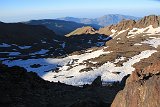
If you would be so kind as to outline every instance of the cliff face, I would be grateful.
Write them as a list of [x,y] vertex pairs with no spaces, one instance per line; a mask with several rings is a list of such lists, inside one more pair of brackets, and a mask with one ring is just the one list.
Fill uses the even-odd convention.
[[160,26],[160,17],[159,16],[151,15],[150,16],[146,16],[140,20],[136,22],[135,27],[139,28],[143,28],[149,26],[149,25],[153,25],[154,29],[155,28]]
[[160,67],[160,62],[156,63],[158,64],[154,64],[146,68],[141,71],[134,71],[131,75],[127,80],[125,88],[117,94],[113,102],[111,107],[159,107],[160,105],[159,99],[160,99]]

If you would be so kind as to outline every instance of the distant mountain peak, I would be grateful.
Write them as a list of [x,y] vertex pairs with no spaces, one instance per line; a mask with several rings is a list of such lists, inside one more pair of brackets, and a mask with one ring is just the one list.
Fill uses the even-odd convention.
[[58,20],[62,20],[71,21],[79,23],[88,24],[94,24],[102,26],[106,26],[119,23],[121,21],[124,19],[131,20],[139,20],[140,18],[141,17],[136,17],[127,15],[115,14],[108,14],[101,17],[95,18],[82,18],[68,17],[58,18]]

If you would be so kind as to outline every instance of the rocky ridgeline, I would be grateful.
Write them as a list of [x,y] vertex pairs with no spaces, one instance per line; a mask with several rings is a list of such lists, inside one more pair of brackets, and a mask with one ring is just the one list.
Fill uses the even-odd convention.
[[118,93],[115,98],[112,104],[112,107],[159,107],[160,105],[159,98],[160,100],[160,62],[157,63],[147,67],[142,70],[137,70],[132,73],[129,77],[126,82],[126,85],[122,91],[118,92]]
[[100,30],[95,30],[95,29],[89,26],[85,27],[79,28],[70,33],[66,35],[68,37],[74,35],[89,34],[97,34],[110,35],[114,32],[111,31],[114,30],[118,32],[119,31],[126,30],[130,30],[134,28],[144,28],[150,26],[148,25],[152,25],[155,28],[160,26],[160,16],[150,15],[151,16],[146,16],[143,18],[137,21],[133,20],[123,20],[117,24],[104,27],[99,29]]
[[137,23],[133,26],[139,28],[144,28],[149,26],[150,25],[151,25],[155,28],[160,26],[160,16],[150,15],[151,16],[146,16],[140,20],[136,22]]
[[160,26],[160,16],[150,15],[151,16],[146,16],[143,18],[137,21],[131,20],[124,20],[119,23],[115,25],[106,26],[106,27],[99,29],[98,33],[101,34],[110,35],[112,34],[111,30],[113,29],[117,31],[125,30],[129,29],[128,30],[135,28],[144,28],[149,26],[150,25],[151,25],[155,28]]

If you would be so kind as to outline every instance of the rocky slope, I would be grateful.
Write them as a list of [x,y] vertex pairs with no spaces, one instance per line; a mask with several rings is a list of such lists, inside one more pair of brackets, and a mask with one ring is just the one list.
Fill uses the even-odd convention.
[[48,40],[46,41],[50,42],[53,39],[57,39],[56,34],[50,30],[46,28],[43,26],[32,25],[28,25],[21,23],[0,23],[0,42],[3,43],[5,41],[7,43],[24,44],[32,44],[37,42],[38,43],[42,41]]
[[118,24],[120,22],[124,19],[129,20],[137,20],[141,18],[139,17],[129,16],[125,15],[115,14],[110,14],[97,18],[93,19],[87,18],[78,18],[70,17],[58,18],[58,20],[73,21],[74,22],[86,24],[94,24],[102,26],[106,26],[114,24]]
[[152,28],[156,28],[160,26],[159,24],[160,22],[160,18],[159,16],[151,15],[150,16],[146,16],[143,18],[137,21],[131,20],[123,20],[119,23],[115,25],[106,26],[106,27],[99,29],[98,33],[108,35],[110,35],[116,32],[119,32],[123,30],[130,30],[134,28],[145,28],[151,25],[154,27]]
[[97,31],[93,28],[89,26],[87,26],[85,27],[79,28],[73,31],[66,35],[64,36],[68,37],[76,35],[89,34],[95,34],[95,31]]
[[103,87],[97,83],[102,80],[97,79],[92,86],[76,87],[71,86],[60,83],[61,82],[55,83],[46,81],[39,77],[36,73],[32,72],[28,72],[23,68],[21,68],[17,66],[9,68],[7,66],[1,65],[0,66],[0,86],[1,84],[0,91],[0,106],[3,107],[109,107],[114,98],[116,94],[121,88],[121,86],[115,85]]
[[[136,25],[140,21],[134,22],[136,21],[129,21],[124,20],[118,24],[109,27],[110,31],[110,36],[111,40],[106,42],[106,46],[105,47],[97,48],[90,48],[90,49],[83,52],[76,53],[68,56],[59,60],[59,65],[60,65],[56,71],[57,72],[50,72],[43,76],[44,79],[52,81],[60,81],[67,84],[77,85],[90,84],[97,76],[101,75],[103,80],[103,84],[110,82],[117,81],[121,81],[124,76],[128,74],[131,74],[135,69],[139,68],[143,69],[144,68],[152,63],[154,63],[160,60],[159,56],[160,54],[160,47],[159,49],[160,41],[160,27],[155,28],[151,25],[148,26],[144,28],[137,28],[131,27]],[[145,19],[155,18],[152,16],[147,16],[147,18]],[[146,20],[146,23],[151,23],[150,20]],[[54,61],[56,59],[49,59],[50,62]],[[157,23],[156,19],[153,23]],[[60,61],[64,62],[66,63],[60,63],[62,62]],[[75,36],[70,36],[73,37]]]
[[133,72],[127,80],[126,85],[122,91],[118,92],[118,93],[115,98],[113,102],[111,107],[159,107],[160,105],[159,99],[160,99],[160,67],[160,62],[156,62],[158,63],[151,65],[147,67],[142,70],[137,70]]

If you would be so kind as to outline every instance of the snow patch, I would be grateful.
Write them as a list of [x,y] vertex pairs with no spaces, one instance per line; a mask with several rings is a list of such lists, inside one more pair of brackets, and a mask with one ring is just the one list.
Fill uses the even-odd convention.
[[134,46],[141,46],[143,44],[137,43],[135,43]]
[[140,43],[148,44],[153,47],[155,48],[159,48],[158,47],[160,44],[160,38],[156,38],[148,40],[147,40]]
[[147,26],[149,27],[143,28],[134,28],[128,32],[128,35],[131,35],[126,38],[128,38],[132,37],[138,34],[146,33],[146,35],[160,35],[160,27],[155,28],[154,29],[152,25]]
[[117,58],[114,63],[117,63],[126,59],[126,57],[119,57],[121,58]]
[[9,54],[9,56],[17,56],[21,54],[20,52],[0,52],[0,54]]
[[33,46],[17,46],[21,49],[28,49],[32,47]]
[[66,44],[65,42],[61,44],[62,48],[65,48]]
[[[49,64],[51,63],[47,63],[49,62],[45,59],[40,59],[42,58],[38,59],[33,59],[21,60],[23,59],[15,60],[11,61],[13,60],[6,60],[2,62],[4,64],[10,66],[8,67],[17,66],[24,67],[24,68],[28,70],[26,71],[31,71],[35,72],[40,76],[42,76],[46,73],[43,71],[48,71],[54,69],[56,66],[57,68],[57,63],[53,64],[54,63]],[[35,64],[40,64],[41,66],[37,68],[33,68],[30,66]]]
[[3,44],[0,44],[0,47],[11,47],[11,45],[5,43],[1,43]]
[[112,29],[111,32],[114,33],[118,30],[116,30]]
[[40,55],[45,54],[50,50],[40,49],[42,50],[29,54],[32,55],[38,55],[36,54]]

